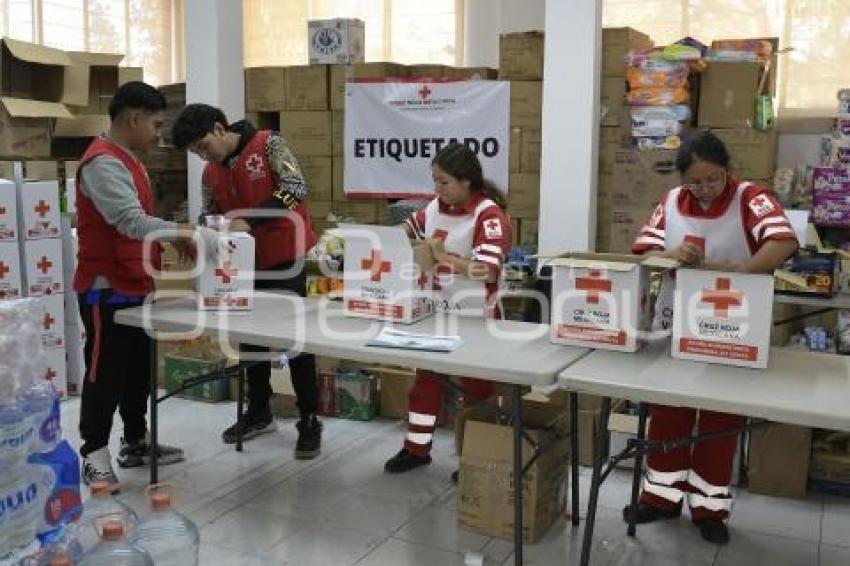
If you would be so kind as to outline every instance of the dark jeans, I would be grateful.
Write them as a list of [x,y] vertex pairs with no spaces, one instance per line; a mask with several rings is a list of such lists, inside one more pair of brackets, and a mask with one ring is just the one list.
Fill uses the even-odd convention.
[[[318,406],[319,397],[315,356],[311,354],[301,354],[288,360],[291,378],[296,397],[296,403],[302,417],[316,413]],[[248,389],[248,405],[247,414],[252,415],[267,415],[271,414],[270,401],[273,392],[270,384],[271,370],[271,361],[263,361],[249,369],[247,373]],[[263,278],[263,273],[258,271],[255,286],[255,290],[281,290],[290,292],[302,297],[306,297],[306,275],[302,269],[291,278]],[[240,351],[248,353],[269,353],[268,348],[244,344],[240,344]],[[292,268],[292,263],[286,263],[266,271],[282,271]]]
[[102,290],[78,295],[78,305],[87,336],[84,352],[86,372],[82,392],[79,429],[83,443],[80,452],[83,456],[107,446],[112,426],[113,416],[117,407],[124,424],[124,438],[129,442],[141,441],[146,435],[146,414],[150,390],[150,356],[151,342],[144,329],[115,324],[113,319],[116,311],[140,305],[142,298],[130,299],[116,295],[110,290]]

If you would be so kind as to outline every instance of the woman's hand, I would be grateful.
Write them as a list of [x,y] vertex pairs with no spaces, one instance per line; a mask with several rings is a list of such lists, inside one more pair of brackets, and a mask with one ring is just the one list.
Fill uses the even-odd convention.
[[696,266],[700,264],[702,260],[702,250],[696,245],[690,242],[685,242],[680,246],[666,253],[667,257],[678,261],[686,266]]
[[429,246],[435,259],[439,263],[444,262],[447,253],[445,248],[445,244],[443,240],[438,238],[433,238],[426,240],[427,245]]

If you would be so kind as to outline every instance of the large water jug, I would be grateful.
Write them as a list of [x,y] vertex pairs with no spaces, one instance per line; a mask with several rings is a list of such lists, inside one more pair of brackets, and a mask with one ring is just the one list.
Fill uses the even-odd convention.
[[83,505],[83,512],[78,522],[74,535],[82,547],[84,552],[88,552],[100,541],[103,528],[107,522],[116,521],[124,524],[126,534],[131,536],[138,522],[138,517],[132,508],[113,496],[116,485],[101,481],[91,484],[91,498]]
[[29,451],[33,453],[45,453],[54,450],[58,445],[61,439],[59,398],[52,384],[48,380],[40,379],[35,381],[19,397],[20,405],[26,417],[30,419],[33,429],[33,434]]
[[150,496],[151,511],[139,521],[132,535],[132,541],[150,554],[157,566],[197,566],[200,540],[199,532],[195,524],[188,518],[172,509],[172,499],[170,493],[156,492]]
[[6,468],[0,475],[0,534],[0,557],[11,554],[18,550],[26,548],[35,542],[36,528],[39,516],[39,487],[37,482],[31,478],[25,465]]
[[104,524],[102,532],[102,539],[81,561],[79,566],[154,566],[154,562],[146,551],[133,544],[126,539],[124,525],[118,521],[109,521]]

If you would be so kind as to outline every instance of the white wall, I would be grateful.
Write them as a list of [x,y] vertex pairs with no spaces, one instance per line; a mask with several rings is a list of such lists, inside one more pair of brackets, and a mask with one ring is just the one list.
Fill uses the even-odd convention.
[[467,0],[464,21],[464,66],[486,66],[497,68],[499,63],[499,34],[504,33],[534,30],[543,30],[545,25],[545,0]]

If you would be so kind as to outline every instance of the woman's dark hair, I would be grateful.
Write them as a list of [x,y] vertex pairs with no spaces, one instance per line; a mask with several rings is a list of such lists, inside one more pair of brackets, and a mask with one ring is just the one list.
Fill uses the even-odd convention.
[[156,88],[146,83],[138,81],[131,81],[120,86],[115,93],[109,105],[108,112],[111,120],[115,120],[125,109],[129,109],[144,110],[150,112],[164,111],[167,106],[166,100],[163,94]]
[[724,143],[714,134],[710,131],[704,130],[695,133],[684,141],[678,152],[676,163],[677,168],[680,174],[684,174],[696,160],[712,163],[728,170],[730,165],[730,156]]
[[214,131],[216,123],[220,123],[225,128],[229,127],[225,113],[220,109],[206,104],[194,103],[186,106],[179,114],[172,127],[172,142],[177,149],[184,150],[190,145],[198,141]]
[[506,197],[492,182],[484,178],[480,162],[475,153],[464,144],[456,143],[450,143],[439,151],[431,162],[449,175],[461,181],[465,180],[469,182],[472,190],[479,191],[503,209],[507,207]]

